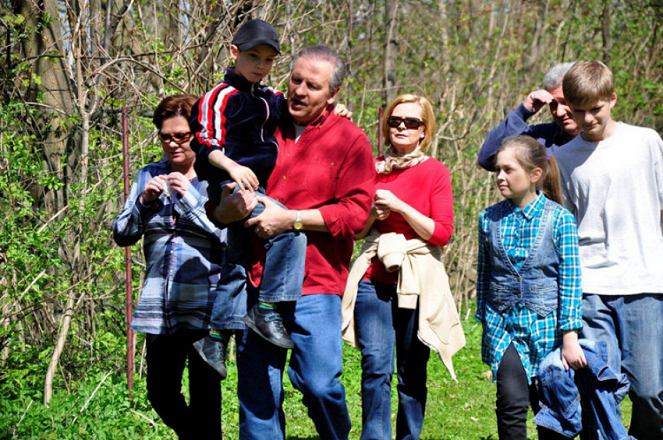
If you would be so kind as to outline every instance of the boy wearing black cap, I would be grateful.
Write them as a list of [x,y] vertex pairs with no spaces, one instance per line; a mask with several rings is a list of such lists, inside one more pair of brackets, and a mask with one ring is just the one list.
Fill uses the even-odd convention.
[[[192,109],[192,124],[199,147],[196,163],[197,177],[209,181],[209,197],[217,202],[225,186],[232,182],[236,183],[234,190],[256,191],[264,197],[264,189],[277,158],[278,148],[274,133],[282,111],[287,111],[283,95],[259,83],[270,72],[274,59],[280,50],[278,34],[270,24],[261,20],[249,20],[240,27],[233,37],[230,54],[236,65],[227,69],[223,82],[204,95]],[[246,301],[245,287],[247,280],[245,266],[250,258],[251,240],[243,226],[244,219],[228,226],[228,250],[213,309],[210,336],[221,342],[221,363],[225,362],[225,346],[232,331],[244,329],[244,322],[263,338],[282,348],[293,348],[293,342],[283,326],[283,321],[278,312],[278,302],[295,301],[301,296],[306,248],[306,237],[295,225],[294,229],[271,238],[264,246],[267,250],[263,276],[257,304],[245,315]],[[264,205],[259,203],[248,218],[252,218],[264,211]]]

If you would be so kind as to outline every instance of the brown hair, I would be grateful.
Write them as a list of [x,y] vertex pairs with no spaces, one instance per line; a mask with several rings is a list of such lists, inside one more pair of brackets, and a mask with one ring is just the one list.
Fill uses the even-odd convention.
[[183,94],[181,95],[174,95],[166,97],[159,103],[154,112],[153,118],[153,122],[156,128],[160,130],[162,125],[165,120],[177,116],[181,116],[189,121],[191,117],[191,110],[197,99],[195,96],[187,94]]
[[415,103],[419,105],[421,109],[421,118],[424,123],[425,128],[424,133],[424,137],[420,144],[421,150],[424,151],[428,149],[432,143],[435,130],[435,119],[432,106],[427,98],[421,96],[410,94],[404,94],[396,97],[388,106],[385,112],[382,127],[384,138],[386,143],[389,144],[389,131],[388,120],[397,105],[404,103]]
[[509,148],[513,148],[517,150],[515,158],[525,171],[532,172],[535,168],[539,168],[543,171],[541,177],[536,184],[536,189],[542,191],[547,198],[559,204],[562,204],[562,196],[559,170],[555,158],[547,154],[545,147],[533,138],[525,135],[506,137],[496,152],[496,156],[500,152]]
[[600,101],[609,101],[614,93],[614,76],[608,67],[600,61],[585,61],[575,63],[564,76],[563,83],[563,92],[565,100],[568,104],[579,106],[592,105]]

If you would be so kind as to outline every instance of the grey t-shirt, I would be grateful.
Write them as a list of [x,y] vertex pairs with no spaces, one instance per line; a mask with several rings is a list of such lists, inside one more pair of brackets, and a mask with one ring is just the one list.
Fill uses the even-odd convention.
[[587,142],[579,136],[554,153],[560,168],[565,206],[574,214],[578,222],[578,228],[583,291],[587,293],[621,295],[644,293],[663,293],[663,223],[661,218],[663,207],[663,140],[654,130],[619,123],[614,133],[608,138],[599,142]]

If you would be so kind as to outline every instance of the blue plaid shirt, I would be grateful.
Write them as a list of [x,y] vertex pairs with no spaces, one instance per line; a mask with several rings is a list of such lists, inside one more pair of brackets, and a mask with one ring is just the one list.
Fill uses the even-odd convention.
[[135,310],[132,327],[137,331],[154,334],[171,334],[181,328],[194,329],[208,329],[212,309],[223,261],[225,245],[225,233],[218,229],[208,220],[204,207],[207,197],[206,189],[207,183],[194,178],[187,192],[182,197],[175,193],[170,197],[162,196],[149,206],[144,206],[137,201],[149,181],[155,176],[169,174],[170,164],[167,159],[148,165],[138,172],[123,210],[119,213],[113,225],[114,239],[119,246],[128,246],[136,243],[142,236],[146,268],[145,278],[138,303]]
[[[535,375],[540,363],[547,354],[561,344],[563,332],[581,328],[581,307],[582,303],[581,274],[578,250],[577,226],[573,215],[560,205],[553,212],[553,234],[554,244],[559,253],[559,273],[558,277],[559,295],[558,310],[542,318],[521,303],[517,303],[503,312],[499,312],[489,305],[490,291],[490,253],[494,252],[490,231],[490,217],[495,205],[483,211],[479,218],[479,248],[477,272],[477,308],[476,319],[492,331],[484,333],[482,344],[482,360],[492,368],[494,379],[503,355],[510,344],[514,344],[529,379]],[[509,214],[502,218],[499,225],[507,255],[516,270],[520,270],[527,257],[537,235],[547,199],[542,193],[522,211],[508,199],[502,202],[508,204]]]

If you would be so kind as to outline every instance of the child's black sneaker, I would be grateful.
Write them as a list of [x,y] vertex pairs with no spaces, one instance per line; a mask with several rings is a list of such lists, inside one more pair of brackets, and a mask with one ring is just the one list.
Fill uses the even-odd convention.
[[226,357],[228,338],[218,339],[209,335],[193,343],[194,348],[201,357],[214,372],[219,375],[221,380],[225,379],[227,375]]
[[257,303],[247,314],[243,319],[246,324],[259,335],[266,340],[275,345],[283,348],[290,349],[294,348],[294,343],[288,334],[283,324],[283,320],[277,311],[260,308]]

